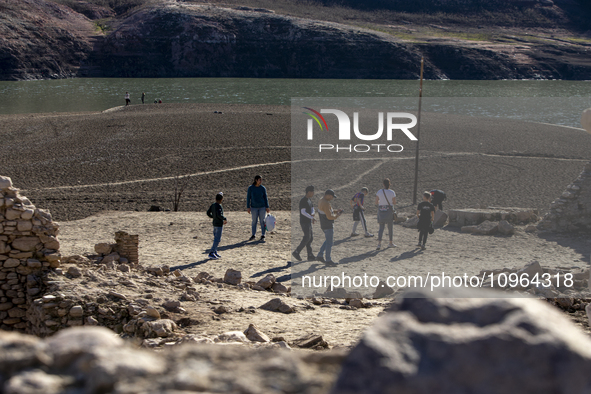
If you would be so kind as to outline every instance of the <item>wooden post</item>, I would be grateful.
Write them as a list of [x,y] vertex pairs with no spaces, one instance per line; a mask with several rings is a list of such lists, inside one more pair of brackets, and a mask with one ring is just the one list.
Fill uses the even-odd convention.
[[423,75],[424,65],[424,58],[421,58],[420,77],[419,101],[418,108],[417,131],[416,155],[415,160],[415,176],[414,180],[413,201],[413,205],[416,205],[417,201],[418,176],[419,156],[420,131],[421,110],[422,98]]

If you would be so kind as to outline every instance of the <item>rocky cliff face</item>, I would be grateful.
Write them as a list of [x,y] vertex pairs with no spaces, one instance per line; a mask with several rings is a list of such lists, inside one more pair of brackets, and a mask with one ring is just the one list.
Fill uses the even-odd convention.
[[128,77],[239,77],[334,78],[416,78],[420,56],[417,51],[398,42],[389,36],[376,34],[342,25],[276,15],[268,12],[254,12],[200,5],[178,4],[173,3],[143,9],[128,18],[113,32],[105,40],[102,52],[92,59],[106,76]]
[[457,40],[441,42],[409,42],[390,34],[340,24],[279,15],[269,10],[244,7],[227,8],[209,5],[170,1],[149,4],[109,21],[109,26],[116,27],[105,36],[97,33],[91,20],[67,7],[45,0],[26,0],[15,2],[0,0],[0,80],[61,78],[74,76],[103,77],[255,77],[278,78],[377,78],[410,79],[418,78],[420,57],[425,56],[425,77],[431,79],[507,79],[538,78],[591,79],[591,61],[577,48],[566,47],[560,42],[535,47],[491,44]]
[[92,33],[92,22],[82,15],[75,12],[69,8],[48,1],[38,0],[0,0],[0,80],[46,79],[71,77],[75,76],[79,66],[92,50],[89,37]]

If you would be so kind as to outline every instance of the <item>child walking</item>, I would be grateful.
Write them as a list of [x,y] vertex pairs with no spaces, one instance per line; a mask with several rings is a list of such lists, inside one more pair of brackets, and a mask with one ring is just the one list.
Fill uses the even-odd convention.
[[365,212],[364,203],[364,198],[368,193],[368,188],[362,187],[360,192],[355,194],[351,200],[351,205],[353,209],[353,221],[354,221],[352,230],[351,237],[360,235],[356,231],[357,227],[360,222],[365,233],[365,237],[373,237],[373,234],[369,233],[367,229],[367,223],[365,217],[364,210]]
[[212,247],[208,256],[208,258],[213,259],[219,259],[221,256],[217,253],[217,249],[222,237],[223,226],[228,223],[223,214],[223,207],[221,204],[223,200],[223,193],[221,192],[215,196],[216,202],[211,205],[208,210],[207,213],[208,216],[213,219],[213,229],[214,239]]
[[425,246],[429,232],[430,227],[431,227],[434,220],[434,215],[435,209],[433,205],[430,201],[431,195],[429,192],[423,192],[423,201],[418,204],[417,211],[417,216],[419,217],[419,221],[417,227],[419,231],[419,240],[417,246],[421,248],[421,250],[425,250],[427,246]]

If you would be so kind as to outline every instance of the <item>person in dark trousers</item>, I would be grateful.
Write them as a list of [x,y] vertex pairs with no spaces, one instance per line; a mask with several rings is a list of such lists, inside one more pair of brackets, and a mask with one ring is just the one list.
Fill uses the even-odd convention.
[[127,107],[130,103],[130,96],[129,92],[126,92],[125,97],[126,105]]
[[217,249],[222,237],[223,226],[227,224],[227,220],[223,213],[223,207],[221,204],[223,200],[223,193],[221,192],[215,196],[216,202],[211,205],[208,210],[207,213],[208,216],[213,219],[213,229],[214,239],[212,247],[208,256],[211,259],[219,259],[221,256],[218,254]]
[[367,228],[367,223],[365,217],[364,197],[368,195],[368,188],[364,187],[360,191],[360,192],[355,194],[351,200],[351,205],[353,209],[353,221],[354,221],[352,230],[351,237],[360,235],[356,231],[358,225],[361,223],[363,229],[366,237],[373,237],[374,235],[370,233]]
[[377,191],[376,194],[376,205],[378,205],[378,221],[379,225],[377,250],[381,250],[381,243],[385,227],[388,226],[389,243],[388,248],[397,246],[393,242],[393,233],[394,211],[394,205],[396,205],[396,193],[390,189],[391,180],[387,178],[383,180],[384,188]]
[[431,202],[436,209],[436,211],[438,206],[439,210],[443,210],[442,203],[446,198],[446,194],[443,191],[435,189],[430,191],[431,198]]
[[431,228],[434,220],[435,207],[430,201],[431,197],[431,193],[427,191],[423,193],[423,201],[418,204],[417,210],[417,214],[419,221],[417,227],[419,231],[419,240],[417,246],[424,250],[426,249],[426,243],[430,228]]
[[257,222],[260,222],[262,235],[261,236],[260,241],[265,242],[265,234],[266,230],[264,221],[266,213],[270,212],[266,188],[262,184],[262,178],[260,175],[256,175],[252,185],[250,185],[247,191],[247,212],[252,215],[252,222],[251,226],[252,234],[249,241],[255,240],[257,229]]
[[300,201],[299,205],[300,215],[300,224],[304,235],[301,242],[292,254],[293,257],[298,261],[302,261],[300,253],[305,247],[307,251],[307,261],[314,261],[315,259],[311,246],[313,239],[313,230],[312,226],[315,222],[314,216],[315,212],[311,199],[314,194],[315,186],[308,186],[305,190],[306,194]]
[[[322,199],[320,199],[318,206],[318,210],[321,228],[325,235],[325,241],[322,245],[316,258],[316,260],[321,262],[330,267],[334,267],[338,265],[332,261],[331,254],[334,238],[334,221],[343,213],[342,209],[334,211],[331,205],[330,201],[337,197],[332,189],[327,189]],[[325,253],[326,259],[323,256]]]
[[145,92],[142,92],[141,99],[142,104],[144,104],[145,98]]

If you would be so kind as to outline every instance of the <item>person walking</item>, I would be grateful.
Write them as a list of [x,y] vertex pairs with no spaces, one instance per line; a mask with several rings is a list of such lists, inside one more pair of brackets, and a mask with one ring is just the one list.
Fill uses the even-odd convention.
[[142,92],[141,99],[142,104],[144,104],[145,98],[145,92]]
[[419,233],[419,240],[417,246],[424,250],[426,249],[426,243],[429,232],[432,227],[434,219],[435,209],[434,205],[430,201],[431,197],[431,193],[427,191],[423,193],[423,201],[420,203],[418,205],[416,214],[419,219],[417,226]]
[[396,195],[394,191],[390,189],[390,180],[387,178],[382,181],[384,187],[376,192],[376,205],[378,205],[378,220],[379,226],[377,251],[381,249],[381,243],[385,226],[388,226],[389,243],[388,247],[397,247],[393,242],[393,232],[394,210],[394,205],[396,205]]
[[300,224],[304,235],[301,242],[292,254],[293,257],[298,261],[302,261],[300,254],[304,247],[306,248],[308,261],[314,261],[315,257],[313,253],[311,245],[313,240],[313,228],[312,226],[315,222],[314,216],[315,212],[311,199],[314,194],[315,186],[308,186],[305,190],[305,196],[300,201],[299,205],[300,215]]
[[208,256],[208,258],[213,259],[217,259],[221,258],[217,251],[218,246],[221,240],[224,225],[227,224],[227,220],[223,213],[223,207],[221,204],[223,200],[223,193],[221,192],[216,195],[215,199],[216,201],[209,208],[207,212],[208,216],[213,219],[213,229],[214,239],[212,247]]
[[127,107],[130,103],[130,96],[129,92],[126,92],[125,97],[126,105]]
[[260,223],[262,234],[260,240],[261,242],[265,242],[265,234],[266,230],[264,221],[265,219],[265,214],[270,212],[266,188],[262,184],[262,177],[259,175],[255,175],[253,183],[249,187],[247,191],[247,212],[252,215],[252,225],[251,223],[252,235],[248,241],[255,241],[257,229],[257,222]]
[[338,265],[332,261],[331,256],[332,248],[334,240],[334,222],[343,212],[342,208],[335,212],[332,207],[330,201],[337,197],[332,189],[328,189],[320,200],[318,206],[318,210],[321,228],[325,235],[325,240],[321,247],[315,260],[325,263],[328,267],[334,267]]
[[368,193],[368,188],[362,187],[360,192],[355,194],[351,200],[351,205],[353,209],[353,221],[354,221],[352,230],[351,237],[360,235],[355,231],[360,222],[365,233],[365,237],[373,237],[374,235],[370,233],[367,229],[367,224],[364,213],[365,210],[364,205],[364,198]]

